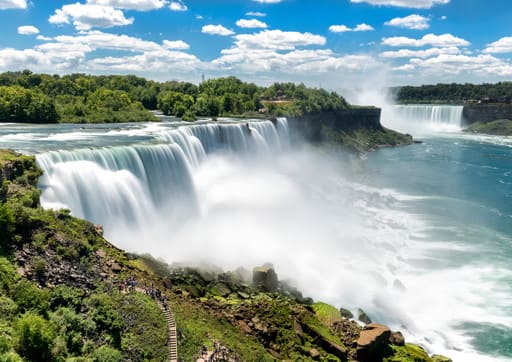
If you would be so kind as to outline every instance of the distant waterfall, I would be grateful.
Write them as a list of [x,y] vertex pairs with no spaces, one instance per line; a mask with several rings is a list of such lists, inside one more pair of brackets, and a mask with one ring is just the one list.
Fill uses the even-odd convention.
[[188,126],[162,131],[160,135],[161,143],[87,149],[53,151],[37,155],[38,165],[44,170],[44,176],[40,178],[39,186],[42,190],[42,205],[48,208],[68,208],[77,216],[105,225],[105,228],[143,224],[145,218],[155,217],[163,212],[170,216],[178,214],[184,218],[197,213],[198,207],[192,173],[209,155],[218,152],[231,152],[237,156],[250,155],[264,155],[280,151],[288,144],[288,128],[286,119],[280,118],[274,124],[270,121],[257,121],[230,123],[207,123]]
[[459,131],[462,124],[462,116],[463,106],[441,105],[394,105],[383,110],[382,121],[385,126],[409,133],[416,134],[449,131]]

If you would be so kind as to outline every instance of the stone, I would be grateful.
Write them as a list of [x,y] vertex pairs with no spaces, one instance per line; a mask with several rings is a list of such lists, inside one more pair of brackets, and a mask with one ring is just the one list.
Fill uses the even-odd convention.
[[252,330],[244,320],[239,320],[238,323],[243,332],[249,334],[253,331]]
[[360,362],[367,362],[380,360],[383,356],[386,350],[391,334],[390,328],[384,325],[372,323],[368,325],[361,331],[359,339],[357,341],[357,357]]
[[104,232],[104,229],[102,225],[99,224],[94,226],[95,231],[101,236],[103,236]]
[[313,348],[310,351],[309,349],[309,353],[311,357],[311,358],[315,359],[315,360],[320,358],[321,354],[320,353],[317,349]]
[[271,265],[266,265],[259,267],[255,267],[253,270],[253,285],[258,287],[265,291],[270,292],[276,292],[278,288],[278,278],[276,273]]
[[341,309],[339,310],[342,317],[349,319],[352,319],[354,317],[352,313],[347,309],[343,308],[339,308]]
[[390,343],[397,346],[404,346],[405,344],[405,339],[403,335],[400,331],[395,332],[391,333],[389,340]]
[[110,267],[113,272],[118,273],[122,271],[122,268],[117,262],[113,262]]
[[295,335],[299,337],[302,341],[304,337],[304,333],[302,328],[300,324],[297,320],[294,320],[294,329]]
[[96,251],[96,255],[101,258],[105,258],[106,257],[106,253],[103,249],[99,249]]
[[358,309],[358,320],[366,324],[371,324],[372,322],[372,321],[368,315],[361,309]]

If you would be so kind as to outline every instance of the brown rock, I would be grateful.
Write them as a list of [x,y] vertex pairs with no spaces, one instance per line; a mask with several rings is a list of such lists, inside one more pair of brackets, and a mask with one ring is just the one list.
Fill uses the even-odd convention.
[[104,258],[106,257],[106,253],[103,249],[99,249],[96,251],[96,255],[100,257],[100,258]]
[[397,346],[404,346],[405,344],[405,339],[403,335],[400,331],[395,332],[391,333],[389,340],[390,343]]
[[301,340],[305,337],[304,336],[303,330],[300,324],[297,320],[294,320],[294,329],[295,335],[299,337]]
[[316,360],[317,358],[318,360],[321,355],[320,353],[317,349],[313,348],[310,351],[309,349],[309,353],[312,358]]
[[118,273],[122,271],[122,267],[118,264],[119,263],[113,262],[110,267],[113,272]]
[[277,291],[278,287],[278,278],[272,266],[266,265],[261,267],[257,267],[253,269],[253,285],[262,288],[262,290],[269,292],[273,292]]
[[368,325],[365,329],[361,331],[360,336],[357,342],[357,356],[359,361],[363,362],[380,360],[382,358],[391,335],[392,334],[388,326],[373,323]]
[[253,331],[252,330],[244,320],[239,320],[238,323],[240,327],[245,333],[249,334]]

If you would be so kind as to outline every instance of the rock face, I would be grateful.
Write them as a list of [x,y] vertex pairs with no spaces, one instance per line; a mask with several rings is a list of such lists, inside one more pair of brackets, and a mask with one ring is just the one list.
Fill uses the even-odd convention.
[[399,331],[391,333],[391,335],[389,341],[392,344],[398,346],[404,346],[405,344],[405,339],[403,335],[400,331]]
[[253,285],[260,288],[265,291],[270,292],[276,292],[278,289],[278,279],[277,275],[272,266],[268,265],[264,265],[266,266],[257,267],[253,269]]
[[353,318],[354,317],[352,313],[352,312],[347,309],[343,308],[339,308],[341,309],[339,310],[342,317],[349,319]]
[[357,357],[359,361],[364,362],[377,361],[381,359],[386,351],[386,350],[391,334],[389,327],[379,324],[369,324],[361,333],[357,343]]
[[496,120],[503,119],[512,119],[512,104],[507,104],[497,103],[495,104],[469,104],[464,106],[463,110],[463,114],[464,122],[468,125],[478,122],[484,123],[488,123]]
[[358,320],[366,324],[371,324],[372,322],[372,321],[368,315],[361,309],[358,309]]

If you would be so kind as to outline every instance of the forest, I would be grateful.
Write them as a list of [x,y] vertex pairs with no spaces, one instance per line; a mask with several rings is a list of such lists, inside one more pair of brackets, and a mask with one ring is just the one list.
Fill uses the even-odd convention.
[[0,122],[57,123],[98,123],[152,121],[158,120],[151,111],[160,110],[165,115],[180,117],[185,120],[192,121],[199,117],[236,116],[252,116],[259,114],[282,116],[300,115],[314,112],[342,110],[349,107],[344,98],[335,93],[320,89],[307,88],[304,84],[284,83],[276,83],[268,87],[261,87],[254,84],[244,82],[234,77],[228,77],[208,80],[198,85],[187,82],[170,81],[158,82],[131,75],[103,75],[97,76],[82,74],[58,75],[38,74],[25,70],[18,72],[7,72],[0,74]]
[[462,104],[466,102],[502,103],[510,103],[512,96],[512,82],[501,82],[494,84],[472,84],[468,83],[462,84],[453,83],[449,84],[424,85],[420,86],[407,86],[392,88],[391,91],[395,99],[399,103],[447,103]]

